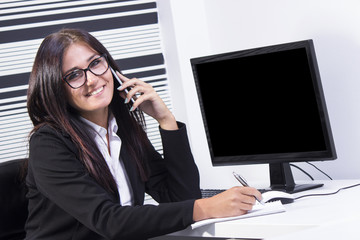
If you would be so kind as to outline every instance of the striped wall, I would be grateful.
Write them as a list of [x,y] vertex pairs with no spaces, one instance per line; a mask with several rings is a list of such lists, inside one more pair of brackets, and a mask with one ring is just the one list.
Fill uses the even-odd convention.
[[[26,108],[26,93],[28,86],[28,79],[36,52],[43,38],[50,33],[66,27],[71,28],[82,28],[90,32],[105,45],[127,77],[136,77],[151,84],[170,108],[172,109],[162,51],[156,4],[155,0],[136,0],[131,1],[111,0],[76,0],[32,0],[28,1],[18,0],[2,0],[0,4],[0,162],[21,158],[28,156],[28,134],[32,127]],[[162,147],[156,122],[150,118],[146,117],[149,138],[157,150],[162,154]]]

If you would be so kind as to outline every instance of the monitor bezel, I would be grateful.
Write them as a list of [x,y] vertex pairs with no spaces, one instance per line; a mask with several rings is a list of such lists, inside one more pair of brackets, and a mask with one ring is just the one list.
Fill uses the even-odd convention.
[[[211,158],[212,166],[236,165],[245,164],[262,164],[266,163],[270,164],[275,163],[295,162],[316,161],[333,160],[337,158],[336,151],[329,118],[324,94],[314,47],[313,40],[309,39],[310,40],[305,40],[280,44],[243,50],[205,56],[190,59],[201,112],[205,130]],[[324,151],[299,152],[285,153],[263,154],[228,156],[214,156],[212,148],[212,143],[209,132],[200,89],[200,82],[197,75],[196,65],[199,64],[224,60],[242,57],[253,56],[274,52],[285,51],[300,48],[305,48],[315,93],[318,108],[322,125],[326,150]]]

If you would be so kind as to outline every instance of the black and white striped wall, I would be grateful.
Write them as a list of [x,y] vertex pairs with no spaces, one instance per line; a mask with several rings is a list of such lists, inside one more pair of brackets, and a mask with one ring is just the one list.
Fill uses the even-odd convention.
[[[168,106],[172,109],[163,55],[155,0],[134,0],[130,1],[118,0],[26,0],[3,0],[0,4],[0,162],[27,157],[28,153],[28,134],[32,128],[32,124],[28,116],[26,106],[26,94],[29,76],[37,49],[45,36],[62,28],[82,28],[90,32],[102,42],[112,55],[126,76],[139,78],[153,85],[156,90]],[[162,154],[162,147],[156,122],[150,118],[146,117],[148,133],[149,138],[157,150]]]

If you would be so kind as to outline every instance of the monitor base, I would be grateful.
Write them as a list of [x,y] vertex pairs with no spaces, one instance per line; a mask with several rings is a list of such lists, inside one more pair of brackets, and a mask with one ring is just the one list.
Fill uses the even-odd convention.
[[294,193],[308,190],[316,188],[321,187],[324,185],[320,183],[316,184],[309,183],[311,184],[295,184],[294,178],[291,170],[290,165],[288,162],[283,162],[281,163],[273,163],[269,164],[270,178],[270,188],[272,188],[268,190],[274,190],[283,191],[289,193]]
[[321,187],[325,184],[319,183],[317,184],[296,184],[296,185],[291,187],[277,186],[271,186],[271,190],[283,191],[289,193],[295,193],[300,192],[317,188]]

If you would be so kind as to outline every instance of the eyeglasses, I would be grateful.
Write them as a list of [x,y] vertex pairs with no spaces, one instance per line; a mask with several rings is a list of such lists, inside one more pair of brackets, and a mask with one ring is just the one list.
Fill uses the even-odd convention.
[[81,87],[86,83],[87,79],[87,77],[86,72],[89,71],[95,75],[98,76],[102,75],[108,70],[109,66],[109,65],[106,58],[106,54],[104,54],[99,57],[95,59],[91,62],[90,63],[86,69],[76,69],[73,71],[67,74],[62,78],[71,88],[76,89]]

